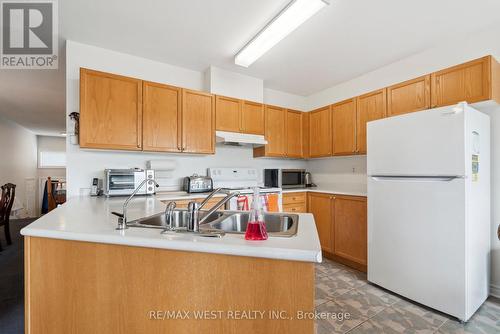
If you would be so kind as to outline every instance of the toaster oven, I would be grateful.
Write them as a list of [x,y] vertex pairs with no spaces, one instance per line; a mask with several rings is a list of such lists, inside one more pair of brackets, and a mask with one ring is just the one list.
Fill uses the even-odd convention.
[[[104,195],[109,196],[126,196],[131,195],[136,188],[147,178],[153,180],[155,177],[154,170],[147,170],[136,168],[132,169],[105,169]],[[139,195],[147,195],[155,193],[155,185],[153,181],[149,181],[136,193]]]

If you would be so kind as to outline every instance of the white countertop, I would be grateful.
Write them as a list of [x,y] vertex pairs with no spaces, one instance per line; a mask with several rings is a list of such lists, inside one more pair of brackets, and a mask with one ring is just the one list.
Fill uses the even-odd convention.
[[[322,262],[322,257],[318,235],[312,214],[299,214],[299,223],[297,236],[289,238],[271,237],[265,241],[246,241],[243,235],[227,234],[221,238],[210,238],[181,234],[161,234],[159,229],[137,228],[132,227],[122,231],[115,230],[117,223],[117,217],[111,214],[112,211],[122,212],[123,198],[87,197],[77,197],[71,199],[63,205],[50,212],[21,230],[21,235],[30,236],[133,246],[221,254],[310,262]],[[145,197],[137,197],[129,204],[128,213],[129,221],[165,211],[165,204],[160,201],[164,195]]]
[[[367,188],[366,184],[354,183],[337,183],[333,184],[321,184],[317,187],[313,187],[292,189],[283,189],[282,193],[305,192],[325,193],[341,195],[358,196],[367,196]],[[186,200],[196,198],[203,198],[207,196],[207,193],[189,193],[182,191],[174,191],[170,192],[163,192],[156,194],[156,199],[166,201],[175,200]],[[213,197],[223,197],[223,194],[218,194]]]
[[292,189],[283,189],[283,193],[304,192],[308,192],[325,193],[341,195],[358,196],[367,196],[367,189],[366,184],[350,183],[338,183],[334,184],[321,184],[317,187],[313,187]]

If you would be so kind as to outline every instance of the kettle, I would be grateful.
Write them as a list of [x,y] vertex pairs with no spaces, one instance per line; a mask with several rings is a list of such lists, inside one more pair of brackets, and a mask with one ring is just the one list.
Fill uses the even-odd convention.
[[305,186],[308,187],[316,187],[316,186],[312,181],[312,177],[310,172],[305,172],[304,179],[305,177]]

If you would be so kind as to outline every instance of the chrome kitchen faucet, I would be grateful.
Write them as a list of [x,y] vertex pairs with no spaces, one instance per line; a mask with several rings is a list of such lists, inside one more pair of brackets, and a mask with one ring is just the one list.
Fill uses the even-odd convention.
[[131,200],[144,185],[145,183],[150,181],[154,182],[155,186],[159,188],[159,184],[156,181],[155,179],[151,178],[147,179],[144,179],[128,198],[125,201],[123,205],[123,213],[113,212],[111,213],[114,215],[118,216],[118,225],[116,229],[117,230],[124,230],[128,228],[127,225],[127,211],[128,205]]
[[[188,207],[189,216],[187,230],[193,232],[199,232],[199,226],[203,224],[205,220],[209,217],[223,205],[227,202],[234,197],[239,196],[239,192],[229,193],[222,188],[218,188],[213,191],[200,203],[194,202],[195,201],[189,202]],[[208,210],[206,214],[203,218],[199,219],[199,210],[204,207],[213,196],[219,192],[223,192],[227,195],[217,203],[210,209]]]

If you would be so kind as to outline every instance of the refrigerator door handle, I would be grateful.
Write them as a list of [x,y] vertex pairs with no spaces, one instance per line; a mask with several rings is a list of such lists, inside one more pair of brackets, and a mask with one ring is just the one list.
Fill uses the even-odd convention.
[[374,175],[370,177],[377,181],[408,181],[431,182],[447,182],[452,181],[456,179],[462,179],[466,177],[460,175],[446,176],[394,176],[378,175]]

